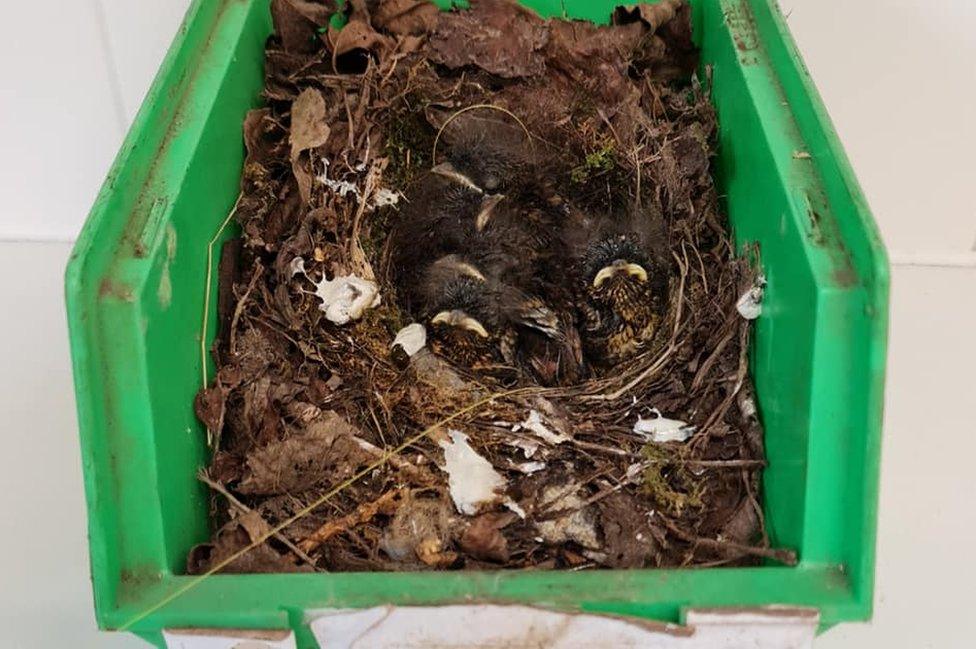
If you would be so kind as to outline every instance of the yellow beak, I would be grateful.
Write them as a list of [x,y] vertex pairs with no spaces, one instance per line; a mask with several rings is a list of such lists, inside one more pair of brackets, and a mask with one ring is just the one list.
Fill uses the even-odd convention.
[[456,326],[473,332],[483,338],[488,338],[489,334],[483,325],[476,319],[468,315],[463,310],[453,310],[449,311],[442,311],[436,314],[431,320],[431,324],[444,324],[450,326]]
[[594,288],[598,288],[607,280],[618,273],[623,272],[630,276],[634,277],[639,281],[646,282],[648,278],[646,270],[638,264],[624,262],[621,260],[617,260],[612,264],[601,269],[595,276],[592,284]]

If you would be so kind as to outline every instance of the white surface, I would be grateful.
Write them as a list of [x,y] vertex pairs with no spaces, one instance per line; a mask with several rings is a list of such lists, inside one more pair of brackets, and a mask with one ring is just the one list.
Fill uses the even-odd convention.
[[108,63],[114,70],[117,81],[121,108],[127,124],[131,122],[139,108],[160,63],[182,22],[190,0],[82,0],[95,3],[102,13],[108,46]]
[[[873,624],[838,626],[816,641],[817,649],[892,647],[954,649],[969,646],[958,620],[968,620],[976,571],[968,558],[976,527],[976,476],[970,459],[976,455],[970,404],[976,402],[976,299],[976,203],[971,196],[976,136],[971,115],[976,99],[976,4],[965,0],[782,0],[783,7],[875,212],[895,262],[878,559],[877,605]],[[37,649],[146,646],[136,638],[95,633],[85,543],[85,515],[62,302],[61,273],[70,247],[64,244],[0,243],[0,359],[0,410],[4,417],[4,452],[0,454],[0,576],[0,619],[5,629],[4,647]],[[188,0],[77,0],[73,2],[5,2],[6,33],[0,51],[7,64],[0,86],[0,239],[64,239],[75,235],[186,5]]]
[[165,630],[163,634],[167,649],[296,649],[296,640],[293,632],[256,632],[248,631],[230,632],[226,631],[218,632],[191,630]]
[[77,234],[162,58],[179,25],[189,0],[75,0],[59,2],[2,2],[6,30],[0,42],[0,59],[5,62],[0,94],[0,194],[4,201],[0,214],[0,240],[69,240]]
[[147,646],[133,637],[96,633],[88,568],[86,516],[62,295],[62,273],[71,246],[61,243],[0,243],[0,300],[3,315],[0,319],[0,411],[2,415],[0,465],[0,616],[4,649],[85,649]]
[[973,153],[976,149],[976,128],[973,117],[976,95],[976,3],[969,0],[780,0],[783,12],[834,121],[894,259],[920,252],[967,252],[976,266],[976,202],[972,199]]
[[688,626],[649,623],[583,613],[571,614],[515,605],[457,605],[441,607],[401,607],[385,606],[362,610],[341,610],[325,613],[311,622],[312,631],[321,646],[330,649],[352,649],[359,647],[374,649],[426,649],[430,647],[464,649],[475,647],[536,647],[550,649],[590,649],[596,647],[659,649],[744,649],[748,647],[784,649],[810,649],[819,619],[818,613],[808,610],[730,613],[688,611]]
[[971,619],[976,569],[970,557],[976,528],[976,479],[972,460],[976,455],[972,407],[976,400],[976,300],[976,269],[895,267],[893,277],[889,362],[883,451],[875,616],[872,624],[844,624],[826,633],[816,649],[902,648],[959,649],[973,646],[971,633],[965,629]]

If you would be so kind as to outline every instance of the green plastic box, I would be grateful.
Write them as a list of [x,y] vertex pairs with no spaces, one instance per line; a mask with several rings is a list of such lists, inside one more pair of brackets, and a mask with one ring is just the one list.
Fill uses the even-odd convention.
[[[208,497],[194,475],[207,461],[206,437],[190,405],[201,381],[200,337],[209,252],[218,253],[220,240],[210,243],[235,201],[244,153],[240,126],[246,112],[257,105],[263,78],[263,46],[271,28],[268,0],[195,0],[80,235],[66,272],[66,293],[89,519],[91,566],[98,623],[105,629],[126,628],[160,645],[163,627],[295,628],[301,646],[315,646],[303,619],[304,611],[334,607],[365,607],[382,603],[427,605],[471,600],[507,602],[680,621],[689,607],[752,607],[775,604],[818,607],[824,627],[871,614],[889,279],[886,255],[864,198],[774,0],[693,0],[695,27],[705,63],[713,67],[713,93],[721,125],[717,174],[739,245],[759,241],[768,286],[751,356],[770,464],[765,474],[765,511],[773,543],[798,549],[798,567],[570,572],[468,572],[214,576],[172,599],[193,578],[182,575],[187,549],[208,537]],[[545,15],[562,15],[606,22],[614,2],[586,0],[537,0],[525,3]]]

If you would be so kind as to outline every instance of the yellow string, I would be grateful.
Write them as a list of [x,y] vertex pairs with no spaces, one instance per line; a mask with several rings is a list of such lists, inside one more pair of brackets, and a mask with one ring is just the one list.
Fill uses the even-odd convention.
[[214,246],[230,222],[238,207],[241,197],[239,196],[233,207],[207,246],[207,264],[205,293],[200,340],[201,374],[201,386],[205,388],[208,384],[207,373],[207,332],[211,299],[213,264],[213,250]]
[[459,110],[448,117],[448,118],[440,128],[437,133],[434,140],[431,160],[432,164],[436,161],[438,143],[442,133],[450,123],[460,115],[472,110],[479,109],[487,109],[499,111],[509,116],[516,121],[523,130],[531,145],[532,138],[531,134],[521,119],[509,110],[492,104],[476,104]]
[[125,631],[155,612],[174,601],[241,557],[322,505],[339,493],[384,464],[391,458],[440,428],[461,417],[497,399],[504,398],[531,391],[533,388],[520,388],[514,390],[492,394],[457,411],[420,432],[393,449],[386,452],[380,458],[345,481],[332,489],[285,521],[259,536],[249,545],[214,565],[207,572],[195,577],[161,599],[155,604],[134,616],[118,628],[119,631]]

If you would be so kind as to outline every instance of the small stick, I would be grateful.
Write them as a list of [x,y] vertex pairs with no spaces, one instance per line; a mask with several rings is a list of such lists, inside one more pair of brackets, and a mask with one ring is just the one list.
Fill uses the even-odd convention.
[[[234,205],[211,239],[208,243],[206,258],[207,268],[200,340],[201,378],[201,387],[206,387],[208,383],[207,376],[207,331],[209,323],[209,315],[211,299],[211,289],[213,270],[213,247],[232,219],[244,197],[242,192],[236,200]],[[208,444],[212,442],[208,432]]]
[[360,504],[353,512],[334,520],[328,521],[299,543],[300,547],[306,552],[311,552],[332,537],[354,526],[367,522],[380,513],[388,514],[392,513],[395,502],[402,494],[401,488],[386,492],[374,501]]
[[730,541],[726,541],[696,536],[685,532],[669,521],[665,521],[666,526],[677,536],[687,542],[721,552],[735,552],[745,555],[756,556],[773,560],[788,566],[796,566],[798,562],[795,552],[787,549],[765,548],[746,545]]
[[623,449],[610,447],[577,439],[572,439],[571,443],[580,448],[587,450],[623,457],[637,458],[639,456]]
[[[729,326],[727,331],[716,345],[712,352],[708,357],[701,365],[692,382],[690,389],[692,393],[696,392],[701,386],[707,374],[731,340],[735,333],[735,326]],[[734,323],[734,319],[740,317],[734,310],[727,321],[727,325]]]
[[[399,456],[390,456],[388,459],[389,464],[395,468],[402,471],[410,477],[419,482],[424,484],[428,484],[435,481],[434,476],[428,471],[422,467],[413,464],[406,459]],[[386,451],[361,438],[353,436],[352,439],[361,449],[375,458],[380,458],[385,457]]]
[[709,430],[714,424],[722,419],[731,406],[742,387],[748,371],[748,353],[749,325],[747,321],[743,321],[740,330],[739,366],[736,377],[736,382],[732,389],[720,405],[709,417],[695,436],[696,440],[705,440],[709,438]]
[[[260,515],[239,500],[232,494],[220,483],[210,478],[209,474],[205,470],[201,470],[198,474],[198,479],[207,484],[210,488],[224,496],[230,504],[244,514],[249,514],[253,513],[260,518],[264,524],[270,529],[271,527]],[[304,561],[317,570],[315,563],[307,554],[300,549],[281,532],[274,532],[273,536],[280,541],[297,556]]]
[[230,325],[229,340],[229,346],[231,353],[234,353],[236,340],[236,331],[239,320],[242,314],[247,301],[255,286],[257,281],[263,272],[263,265],[258,262],[247,287],[244,293],[238,302],[235,308]]

